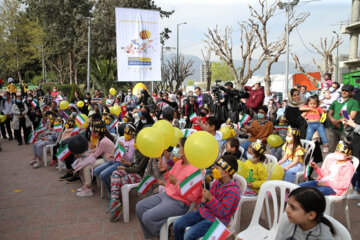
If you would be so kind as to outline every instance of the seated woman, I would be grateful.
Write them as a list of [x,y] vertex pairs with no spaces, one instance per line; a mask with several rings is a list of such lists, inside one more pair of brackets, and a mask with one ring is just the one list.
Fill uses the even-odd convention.
[[257,195],[259,191],[262,184],[267,180],[268,176],[268,174],[266,168],[263,164],[264,160],[266,159],[265,154],[264,156],[266,150],[264,146],[261,144],[261,140],[256,141],[258,142],[254,142],[249,146],[248,151],[247,158],[248,156],[247,166],[249,169],[249,174],[246,180],[247,180],[247,188],[245,192],[245,195],[249,196],[253,196]]
[[168,171],[165,163],[161,160],[159,160],[159,167],[166,181],[165,192],[153,195],[137,203],[136,207],[136,211],[145,239],[149,239],[158,237],[161,227],[166,221],[168,217],[176,216],[185,214],[189,209],[191,202],[200,203],[201,199],[201,186],[197,187],[187,194],[183,196],[180,190],[180,183],[192,174],[199,169],[191,165],[186,158],[184,152],[184,147],[185,141],[180,139],[179,149],[179,153],[181,160],[177,161],[172,169]]
[[290,182],[295,183],[296,179],[296,173],[302,170],[304,165],[304,160],[303,158],[305,151],[301,144],[300,137],[300,131],[297,129],[289,127],[286,139],[286,143],[282,147],[284,153],[282,159],[277,163],[283,168],[285,172],[283,180]]
[[325,195],[335,195],[339,196],[344,194],[347,190],[351,183],[352,178],[355,170],[351,162],[351,158],[352,148],[350,144],[340,141],[336,149],[335,153],[327,155],[325,163],[321,169],[316,163],[312,162],[311,161],[310,166],[313,167],[317,174],[319,175],[316,181],[310,181],[299,184],[301,186],[312,187],[316,188]]
[[260,139],[265,147],[266,145],[267,138],[273,131],[273,123],[269,120],[268,120],[266,116],[269,109],[265,106],[261,106],[258,111],[256,120],[253,120],[250,126],[246,125],[242,128],[241,127],[241,131],[248,133],[250,133],[250,138],[246,142],[241,145],[245,151],[243,156],[246,160],[247,157],[247,153],[246,152],[251,143],[257,141],[255,140]]
[[96,177],[100,177],[100,178],[104,183],[109,194],[110,192],[110,177],[112,174],[117,168],[117,167],[121,165],[126,166],[131,166],[134,155],[135,150],[134,145],[134,139],[136,132],[136,128],[134,124],[132,123],[127,124],[127,125],[124,130],[124,134],[125,140],[124,142],[118,141],[119,145],[126,150],[124,154],[120,157],[116,159],[113,158],[113,156],[104,163],[99,166],[95,168],[93,172]]

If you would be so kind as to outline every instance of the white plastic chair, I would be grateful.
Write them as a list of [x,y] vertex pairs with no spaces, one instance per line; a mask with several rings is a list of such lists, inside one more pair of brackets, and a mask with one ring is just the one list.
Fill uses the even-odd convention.
[[[273,169],[277,163],[277,158],[274,156],[269,154],[265,154],[266,158],[266,159],[263,164],[267,164],[266,168],[268,175],[267,181],[269,181],[272,173]],[[242,196],[239,205],[241,210],[242,205],[246,202],[248,202],[257,201],[258,197],[259,196]],[[270,216],[270,212],[268,199],[267,198],[265,203],[266,205],[266,209],[268,224],[270,228],[272,224]],[[240,221],[241,215],[240,217],[239,215],[239,223]],[[262,210],[262,214],[264,213]],[[265,210],[264,207],[263,210]]]
[[[326,202],[326,208],[325,213],[329,215],[334,217],[334,203],[345,201],[343,202],[344,206],[345,216],[346,224],[349,230],[351,229],[349,213],[348,201],[347,197],[351,184],[349,184],[349,188],[347,190],[343,195],[339,196],[325,196]],[[355,157],[352,157],[352,162],[354,167],[354,171],[356,170],[359,164],[359,159]],[[331,156],[335,153],[332,153],[327,155],[324,162],[323,167],[325,166],[325,162],[328,160],[329,156]]]
[[301,139],[301,143],[303,147],[306,151],[304,156],[303,159],[304,163],[303,166],[303,170],[299,172],[296,173],[296,179],[295,183],[297,184],[299,183],[299,179],[304,176],[305,166],[305,159],[309,158],[308,156],[310,156],[310,159],[312,158],[314,151],[315,147],[315,143],[314,142],[309,140],[305,140]]
[[129,194],[131,190],[138,187],[140,183],[137,183],[133,184],[126,184],[121,187],[122,200],[123,208],[123,216],[124,222],[129,222]]
[[179,122],[179,129],[181,130],[185,128],[186,124],[186,120],[182,119],[180,119]]
[[[282,214],[285,210],[286,196],[286,190],[292,191],[300,186],[285,181],[273,180],[265,182],[261,187],[255,207],[254,213],[251,220],[249,227],[237,235],[236,238],[241,238],[245,240],[251,240],[255,239],[259,240],[262,239],[266,239],[273,234],[277,230],[280,218]],[[265,228],[259,224],[260,216],[263,207],[264,201],[269,195],[271,195],[273,202],[274,215],[272,219],[273,224],[269,230]],[[277,188],[280,192],[279,199],[277,193]]]
[[51,157],[53,156],[53,150],[54,146],[55,146],[60,142],[63,132],[64,128],[58,135],[56,142],[54,144],[50,144],[43,147],[43,158],[45,168],[47,165],[47,152],[49,149]]

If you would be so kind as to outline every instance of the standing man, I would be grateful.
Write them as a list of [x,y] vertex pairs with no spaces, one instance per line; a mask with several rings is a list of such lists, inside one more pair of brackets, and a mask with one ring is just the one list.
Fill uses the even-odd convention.
[[254,87],[246,86],[243,88],[250,93],[250,95],[246,103],[246,107],[251,108],[256,112],[258,112],[259,107],[261,106],[263,102],[265,97],[264,94],[264,87],[261,86],[261,82],[259,81],[258,81],[252,86]]
[[307,99],[312,95],[308,92],[307,91],[307,87],[304,85],[300,87],[300,93],[301,101],[305,103],[306,103]]
[[94,104],[99,104],[101,105],[103,101],[103,98],[102,98],[99,90],[97,88],[95,91],[95,94],[91,100],[91,103]]
[[344,130],[344,126],[341,121],[344,116],[343,111],[346,110],[349,116],[349,118],[354,119],[356,115],[356,112],[360,110],[358,102],[355,100],[350,98],[354,87],[351,85],[344,85],[341,90],[341,98],[337,100],[332,103],[329,109],[329,114],[328,114],[331,124],[330,128],[327,128],[327,137],[329,141],[329,152],[334,152],[338,142],[341,140],[345,140],[346,134]]
[[51,95],[53,99],[52,99],[54,102],[58,94],[57,88],[55,85],[53,88],[53,92],[52,90]]
[[210,108],[211,106],[211,98],[206,94],[204,94],[202,93],[200,88],[198,87],[195,88],[195,93],[197,96],[196,102],[197,100],[197,105],[198,105],[200,109],[205,105],[209,106]]
[[128,112],[130,112],[134,109],[136,108],[136,104],[137,100],[136,95],[135,97],[132,93],[132,90],[130,89],[128,89],[128,93],[126,97],[125,98],[124,103],[126,104]]
[[[240,97],[237,93],[233,87],[233,83],[232,82],[228,82],[224,84],[226,96],[225,98],[225,102],[227,109],[228,114],[227,119],[230,118],[233,123],[237,123],[239,121],[240,101]],[[263,100],[264,99],[262,99],[261,104]]]
[[14,83],[12,78],[9,78],[8,81],[9,84],[8,85],[6,88],[7,91],[11,94],[11,98],[15,98],[16,96],[16,85]]
[[[13,140],[13,136],[11,128],[11,123],[13,116],[12,109],[12,105],[15,103],[13,99],[10,98],[10,93],[8,92],[7,91],[4,95],[2,104],[3,105],[3,109],[2,111],[6,118],[5,122],[1,123],[0,126],[2,135],[4,139],[6,139]],[[8,137],[6,135],[5,126],[7,131]]]

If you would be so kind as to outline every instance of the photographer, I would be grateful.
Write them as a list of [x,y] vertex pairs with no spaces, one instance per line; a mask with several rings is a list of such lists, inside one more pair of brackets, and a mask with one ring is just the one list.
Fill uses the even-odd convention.
[[206,105],[207,106],[211,107],[212,103],[212,100],[210,96],[206,94],[204,94],[202,93],[200,88],[198,87],[195,88],[195,93],[197,96],[196,100],[197,104],[198,105],[200,109],[204,106]]
[[226,93],[225,98],[225,102],[227,109],[227,119],[230,118],[232,122],[237,123],[239,120],[239,112],[244,109],[242,109],[241,98],[248,98],[249,96],[246,92],[237,90],[233,88],[233,84],[232,82],[229,82],[225,83],[225,88],[221,89]]
[[226,94],[219,89],[221,88],[225,89],[221,86],[218,86],[217,84],[214,86],[212,86],[211,94],[212,100],[213,103],[211,107],[211,111],[214,115],[217,120],[222,123],[226,121],[227,111],[227,109],[225,103],[225,96]]
[[262,87],[260,81],[258,81],[254,83],[253,87],[245,86],[244,89],[250,93],[250,95],[247,102],[246,103],[246,107],[251,108],[256,112],[258,112],[259,107],[262,106],[265,97],[264,92],[264,87]]

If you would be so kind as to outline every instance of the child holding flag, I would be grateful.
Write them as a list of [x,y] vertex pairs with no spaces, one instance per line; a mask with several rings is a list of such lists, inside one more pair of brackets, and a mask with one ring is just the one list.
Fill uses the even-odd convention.
[[299,184],[302,187],[312,187],[316,188],[325,195],[335,195],[339,196],[344,194],[350,185],[355,170],[351,161],[352,148],[350,144],[340,141],[336,148],[335,153],[328,154],[321,169],[316,163],[312,162],[310,164],[314,169],[319,176],[315,181],[310,181]]
[[166,181],[165,192],[153,195],[137,203],[136,207],[136,211],[145,239],[149,239],[158,237],[162,225],[166,222],[168,217],[183,215],[188,211],[192,202],[200,203],[201,197],[201,187],[203,175],[200,170],[191,165],[186,158],[184,152],[184,145],[181,143],[186,141],[180,139],[179,143],[179,155],[181,156],[181,160],[177,161],[172,169],[168,171],[165,163],[159,158],[159,168],[162,172],[163,176]]
[[[231,218],[235,213],[240,199],[240,189],[238,183],[233,179],[233,175],[237,172],[238,166],[236,157],[229,155],[224,156],[215,163],[217,165],[212,169],[212,174],[215,180],[210,189],[210,191],[203,189],[202,194],[202,204],[199,210],[188,213],[177,220],[174,224],[174,230],[175,240],[190,239],[197,239],[203,237],[208,231],[214,222],[220,221],[223,225],[227,226],[230,222]],[[191,229],[185,231],[188,226]],[[217,233],[210,233],[207,235],[212,235]]]

